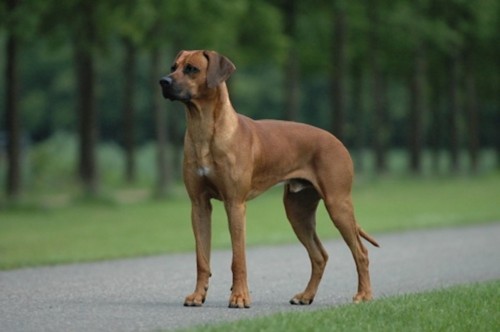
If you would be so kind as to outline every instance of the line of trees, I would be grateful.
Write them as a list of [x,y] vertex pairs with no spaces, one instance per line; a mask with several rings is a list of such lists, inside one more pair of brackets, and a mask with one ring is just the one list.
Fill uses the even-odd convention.
[[168,185],[170,171],[165,152],[166,144],[180,145],[179,113],[164,110],[173,106],[162,101],[157,85],[158,77],[164,75],[178,49],[214,49],[229,56],[237,64],[238,72],[230,81],[234,102],[239,111],[255,117],[270,117],[309,122],[330,130],[352,148],[370,148],[374,150],[377,172],[388,172],[387,152],[392,146],[408,149],[408,168],[415,174],[422,172],[422,152],[427,147],[438,153],[444,149],[449,153],[451,172],[460,170],[459,153],[463,147],[467,148],[472,172],[478,169],[480,148],[491,147],[500,152],[499,124],[500,120],[500,44],[497,39],[500,28],[500,4],[494,0],[465,1],[461,0],[374,0],[359,2],[343,0],[212,0],[146,0],[142,1],[94,0],[5,0],[0,5],[0,41],[3,45],[4,81],[0,82],[1,112],[4,120],[0,132],[5,134],[5,193],[14,200],[22,191],[21,156],[23,132],[36,144],[60,130],[77,132],[79,144],[77,175],[85,191],[90,194],[98,193],[99,183],[96,147],[102,139],[119,141],[124,151],[124,180],[131,183],[135,180],[135,147],[142,142],[153,139],[157,141],[158,194],[163,195]]

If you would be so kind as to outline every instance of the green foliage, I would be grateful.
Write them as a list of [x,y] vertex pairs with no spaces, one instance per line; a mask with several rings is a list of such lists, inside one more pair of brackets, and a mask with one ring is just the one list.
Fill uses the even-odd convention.
[[238,41],[241,45],[238,49],[237,56],[240,58],[243,65],[255,62],[265,63],[270,62],[277,64],[283,63],[285,54],[284,52],[287,45],[287,41],[281,32],[282,28],[281,23],[281,15],[277,10],[270,6],[266,7],[254,5],[249,5],[251,6],[242,20],[244,27],[238,37]]
[[30,0],[18,1],[18,2],[13,10],[9,10],[8,5],[8,1],[3,1],[0,5],[0,29],[4,28],[9,32],[23,41],[31,41],[37,34],[37,28],[40,20],[40,16],[45,6],[45,1]]
[[[42,194],[73,194],[77,186],[75,171],[75,166],[78,149],[76,137],[72,134],[60,132],[49,139],[33,147],[26,156],[27,161],[25,169],[28,184],[35,197]],[[123,173],[124,165],[123,150],[117,144],[111,143],[99,145],[97,153],[99,170],[98,174],[104,191],[123,187]],[[148,187],[152,188],[155,180],[155,144],[148,144],[143,146],[137,151],[138,163],[138,177],[136,186],[141,188]],[[169,158],[173,159],[173,151],[168,149]]]
[[31,152],[28,158],[32,167],[30,171],[30,176],[34,180],[30,183],[35,189],[43,188],[46,190],[55,190],[68,189],[68,187],[74,185],[75,159],[77,151],[77,144],[73,135],[67,134],[62,132],[55,135],[49,140],[37,145]]
[[500,317],[497,306],[500,280],[486,283],[457,286],[446,289],[438,290],[420,294],[410,294],[386,298],[363,304],[352,304],[328,309],[309,312],[293,312],[276,314],[268,317],[246,320],[230,323],[186,329],[181,331],[286,331],[290,330],[307,332],[312,331],[435,331],[496,331],[500,325]]
[[[283,1],[267,0],[202,1],[198,0],[147,0],[134,2],[113,0],[81,0],[55,1],[23,0],[14,11],[8,13],[6,1],[0,3],[0,44],[5,44],[7,34],[12,34],[22,41],[19,62],[21,77],[21,125],[25,134],[35,146],[60,131],[75,132],[78,127],[75,109],[76,86],[73,48],[78,46],[92,52],[96,59],[97,101],[99,119],[100,139],[112,145],[109,158],[120,158],[118,142],[122,142],[123,77],[124,43],[131,43],[138,51],[136,94],[136,141],[143,144],[154,140],[153,102],[151,82],[164,75],[178,49],[214,49],[229,56],[235,63],[238,69],[230,81],[231,96],[238,111],[257,118],[280,118],[284,113],[283,62],[289,48],[294,46],[300,65],[301,110],[298,119],[331,130],[331,74],[333,46],[333,3],[329,1],[298,2],[296,39],[285,35]],[[494,0],[462,1],[398,0],[394,1],[378,1],[375,8],[379,16],[377,26],[371,26],[367,5],[356,1],[339,1],[347,13],[347,117],[346,142],[349,147],[356,141],[359,148],[368,148],[375,135],[371,109],[373,102],[370,61],[375,55],[380,58],[387,87],[386,138],[390,146],[400,148],[408,144],[408,80],[413,70],[415,48],[422,44],[426,54],[428,82],[423,95],[436,95],[435,99],[426,101],[424,120],[424,145],[434,144],[443,149],[448,143],[448,93],[446,65],[451,51],[473,50],[479,114],[479,141],[482,148],[494,147],[498,140],[496,124],[499,120],[498,79],[500,45],[497,41],[500,24],[500,2]],[[167,103],[169,114],[169,138],[173,145],[180,145],[183,130],[176,118],[184,116]],[[163,70],[150,78],[150,53],[157,48],[161,49]],[[468,145],[465,112],[459,114],[459,143],[462,149]],[[360,96],[352,95],[353,68],[360,72],[363,90]],[[379,32],[380,53],[374,55],[369,42],[370,31]],[[436,131],[430,133],[431,112],[439,113],[441,118]],[[54,180],[36,179],[34,173],[28,173],[31,188]],[[7,82],[0,78],[0,99],[4,101]],[[120,176],[104,174],[103,178],[116,185]],[[362,116],[352,106],[357,98],[361,99]],[[465,86],[458,86],[459,100],[464,100]],[[431,136],[438,133],[442,136],[438,142],[431,142]],[[5,102],[0,104],[0,116],[5,115]],[[5,52],[0,52],[0,63],[5,63]],[[123,163],[115,161],[112,167],[122,167]],[[68,187],[73,186],[73,180],[68,180]],[[359,116],[363,121],[354,123]]]
[[61,62],[67,61],[71,54],[70,47],[62,47],[56,51],[50,50],[45,44],[35,43],[25,48],[28,52],[22,53],[20,61],[23,66],[29,64],[39,69],[35,71],[28,70],[23,71],[21,79],[24,87],[23,97],[20,102],[20,106],[23,111],[23,127],[28,129],[31,137],[36,142],[42,140],[53,134],[57,134],[57,131],[69,131],[75,128],[76,117],[73,108],[73,103],[75,84],[72,68],[68,67],[61,68]]

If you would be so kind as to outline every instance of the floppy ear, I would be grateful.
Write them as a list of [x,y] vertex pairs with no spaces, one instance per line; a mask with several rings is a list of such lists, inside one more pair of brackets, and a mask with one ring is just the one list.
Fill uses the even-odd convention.
[[208,88],[214,88],[223,82],[227,80],[234,71],[236,69],[233,63],[227,58],[213,51],[203,51],[204,56],[208,59],[207,80],[207,84]]

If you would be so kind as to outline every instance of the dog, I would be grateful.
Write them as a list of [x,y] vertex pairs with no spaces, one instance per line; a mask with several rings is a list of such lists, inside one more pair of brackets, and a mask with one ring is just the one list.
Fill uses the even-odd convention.
[[247,281],[245,246],[246,218],[246,202],[280,182],[284,183],[284,203],[287,217],[297,237],[305,247],[311,260],[312,270],[310,279],[304,291],[292,297],[290,304],[306,305],[312,304],[329,257],[315,232],[315,215],[319,201],[323,200],[330,217],[351,251],[355,262],[358,276],[358,288],[353,300],[357,302],[372,300],[368,253],[360,237],[378,247],[378,243],[359,227],[355,219],[351,195],[351,190],[354,174],[352,161],[347,150],[339,140],[327,131],[305,124],[287,121],[269,120],[253,120],[236,112],[231,104],[226,81],[235,70],[234,64],[226,57],[213,51],[196,50],[179,52],[171,68],[171,72],[159,80],[163,96],[168,99],[185,103],[187,121],[184,145],[183,178],[192,206],[191,217],[196,246],[197,280],[194,292],[185,298],[184,306],[202,306],[206,299],[211,272],[210,267],[211,233],[211,198],[222,201],[227,214],[232,246],[232,283],[229,308],[250,308],[251,302]]

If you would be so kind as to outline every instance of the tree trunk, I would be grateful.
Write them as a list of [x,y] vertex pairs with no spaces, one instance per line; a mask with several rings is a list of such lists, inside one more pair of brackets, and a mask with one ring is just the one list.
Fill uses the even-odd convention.
[[95,23],[93,17],[93,8],[91,4],[87,2],[82,2],[79,7],[82,12],[82,31],[75,31],[75,36],[73,37],[74,59],[77,92],[76,101],[76,107],[78,123],[79,146],[78,163],[78,174],[84,190],[87,195],[96,195],[98,191],[98,175],[96,149],[98,133],[97,116],[97,110],[95,100],[95,80],[93,47],[95,40]]
[[429,108],[431,120],[429,129],[430,135],[430,143],[432,151],[432,169],[435,174],[439,173],[440,169],[441,152],[443,143],[443,117],[442,113],[443,107],[443,96],[442,91],[445,91],[442,80],[443,72],[437,68],[433,70],[433,78],[430,82],[430,101]]
[[92,195],[97,193],[98,186],[97,173],[96,147],[97,141],[97,113],[94,98],[94,62],[89,50],[82,49],[77,46],[75,50],[75,58],[77,85],[77,109],[79,125],[79,175],[84,187],[85,192]]
[[125,38],[123,42],[125,47],[125,58],[123,66],[123,75],[124,79],[123,94],[123,140],[125,152],[125,181],[130,184],[135,182],[136,176],[135,151],[135,107],[136,57],[136,48],[130,40]]
[[457,54],[452,54],[449,59],[449,104],[448,115],[449,137],[450,170],[450,171],[455,173],[459,171],[459,131],[458,127],[459,107],[459,72],[460,62]]
[[79,143],[78,166],[78,172],[79,178],[82,183],[85,193],[91,195],[95,195],[98,190],[97,163],[96,154],[97,134],[98,130],[97,125],[97,112],[95,102],[94,81],[95,83],[94,72],[94,61],[91,52],[86,45],[76,41],[74,47],[74,57],[76,74],[77,88],[76,108],[77,112]]
[[370,49],[371,53],[369,55],[371,63],[372,79],[373,107],[374,122],[373,125],[373,145],[375,153],[375,162],[376,172],[380,174],[387,172],[386,153],[386,149],[385,142],[386,138],[385,117],[385,95],[386,89],[381,67],[380,60],[379,34],[378,30],[379,20],[378,5],[376,1],[369,1],[368,14],[370,28],[369,39]]
[[[18,61],[18,42],[13,32],[8,34],[6,44],[6,70],[5,75],[6,91],[5,118],[7,137],[7,158],[8,160],[6,178],[6,193],[8,198],[14,200],[20,195],[21,189],[21,136],[19,106],[19,84]],[[9,12],[13,11],[18,4],[18,0],[9,0],[7,4]]]
[[332,63],[333,63],[331,75],[332,99],[333,116],[332,119],[332,130],[334,135],[341,140],[345,140],[345,124],[346,102],[346,82],[347,60],[347,22],[343,0],[336,0],[333,5],[333,23],[332,54]]
[[363,72],[361,67],[361,63],[358,63],[353,66],[352,95],[352,112],[354,116],[355,129],[354,134],[354,140],[355,150],[354,161],[358,172],[362,172],[364,169],[364,160],[365,128],[366,128],[365,115],[363,102]]
[[410,118],[409,143],[410,169],[413,174],[420,174],[422,170],[422,156],[423,134],[424,97],[424,83],[425,61],[424,50],[421,41],[417,46],[414,56],[414,64],[412,76],[410,80]]
[[155,197],[162,198],[166,196],[168,192],[169,177],[170,171],[167,160],[167,156],[166,152],[167,148],[167,136],[166,113],[158,81],[161,74],[161,54],[160,49],[157,47],[151,51],[151,70],[150,74],[151,82],[151,88],[153,92],[153,104],[155,124],[156,143],[156,166],[157,178],[155,186]]
[[465,101],[467,122],[468,142],[468,149],[470,162],[471,172],[475,174],[478,170],[479,148],[478,125],[479,108],[477,102],[476,82],[474,69],[473,48],[471,47],[465,52]]
[[300,65],[299,56],[295,46],[296,36],[296,23],[297,1],[295,0],[284,1],[283,7],[284,15],[284,33],[289,38],[290,44],[285,64],[284,83],[284,115],[286,120],[298,120],[300,107],[300,84],[299,80],[300,70]]

